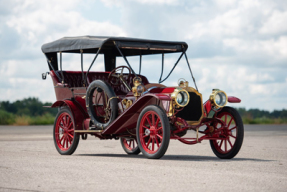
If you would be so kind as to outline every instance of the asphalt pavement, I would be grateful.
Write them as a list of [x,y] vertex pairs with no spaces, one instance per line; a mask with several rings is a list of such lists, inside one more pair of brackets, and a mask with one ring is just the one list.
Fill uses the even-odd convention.
[[[100,140],[90,136],[87,140],[81,140],[75,153],[70,156],[62,156],[56,151],[53,140],[52,126],[0,126],[0,191],[109,191],[287,191],[287,125],[245,125],[245,135],[243,145],[235,159],[227,160],[218,159],[213,153],[207,140],[192,146],[172,140],[164,157],[158,160],[148,160],[141,154],[134,156],[126,155],[120,144],[120,140]],[[190,135],[195,133],[189,131]]]

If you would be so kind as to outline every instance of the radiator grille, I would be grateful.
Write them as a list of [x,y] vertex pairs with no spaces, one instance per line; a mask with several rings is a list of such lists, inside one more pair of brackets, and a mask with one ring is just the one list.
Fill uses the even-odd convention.
[[183,110],[177,113],[176,116],[181,118],[187,121],[199,121],[201,118],[203,114],[202,113],[203,109],[202,111],[203,104],[202,106],[202,100],[201,95],[199,95],[194,92],[189,92],[190,100],[187,106],[185,106]]

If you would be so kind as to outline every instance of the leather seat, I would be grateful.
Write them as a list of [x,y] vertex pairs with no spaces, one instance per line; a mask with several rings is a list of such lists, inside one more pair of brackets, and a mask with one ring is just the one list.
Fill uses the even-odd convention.
[[[109,83],[108,80],[109,72],[90,72],[88,73],[87,82],[88,86],[92,81],[97,80],[102,80],[110,84],[114,91],[115,91],[116,95],[125,95],[129,92],[125,85],[121,82],[120,85],[116,86]],[[64,83],[68,84],[69,87],[83,87],[82,72],[78,71],[63,71],[64,81]],[[130,87],[131,89],[133,86],[133,80],[135,76],[136,75],[131,74],[129,78],[127,79],[127,83]],[[137,75],[142,78],[142,81],[144,85],[148,84],[149,83],[146,77],[141,75]],[[54,78],[57,83],[62,83],[58,80],[57,76],[53,75]],[[57,74],[61,77],[62,77],[62,75],[60,71],[56,71]],[[86,72],[84,72],[85,77],[86,76]]]

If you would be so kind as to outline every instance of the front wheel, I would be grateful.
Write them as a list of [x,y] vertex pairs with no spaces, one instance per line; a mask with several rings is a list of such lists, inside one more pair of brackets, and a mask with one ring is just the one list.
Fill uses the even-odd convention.
[[139,147],[144,156],[151,159],[159,159],[164,155],[167,150],[169,144],[170,138],[170,132],[169,121],[167,117],[165,112],[159,106],[151,105],[144,108],[140,114],[139,118],[138,118],[136,134]]
[[73,154],[77,147],[79,142],[79,137],[80,136],[75,133],[75,125],[73,117],[69,109],[67,108],[62,108],[58,113],[56,118],[55,120],[53,133],[54,143],[57,150],[61,155],[69,155]]
[[[217,140],[210,140],[210,144],[213,151],[216,156],[222,159],[230,159],[237,155],[242,145],[244,136],[244,128],[242,120],[239,114],[234,108],[229,107],[225,107],[217,114],[217,118],[221,119],[226,125],[226,127],[222,129],[222,130],[219,136],[221,138]],[[215,129],[217,129],[222,128],[219,123],[214,125]]]

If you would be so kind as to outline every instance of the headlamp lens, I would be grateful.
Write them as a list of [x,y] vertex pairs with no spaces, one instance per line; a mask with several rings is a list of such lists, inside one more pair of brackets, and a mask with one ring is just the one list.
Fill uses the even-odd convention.
[[186,92],[185,91],[182,91],[178,92],[176,99],[177,103],[180,105],[184,106],[188,103],[189,99],[188,101],[188,96]]
[[141,92],[142,94],[144,90],[144,86],[143,85],[139,85],[138,87],[137,85],[137,92],[141,94]]
[[176,97],[178,103],[181,104],[182,104],[184,97],[182,93],[180,91],[177,95],[177,99]]
[[217,93],[215,97],[215,101],[217,105],[222,106],[226,103],[226,95],[222,92],[218,92],[220,93]]

